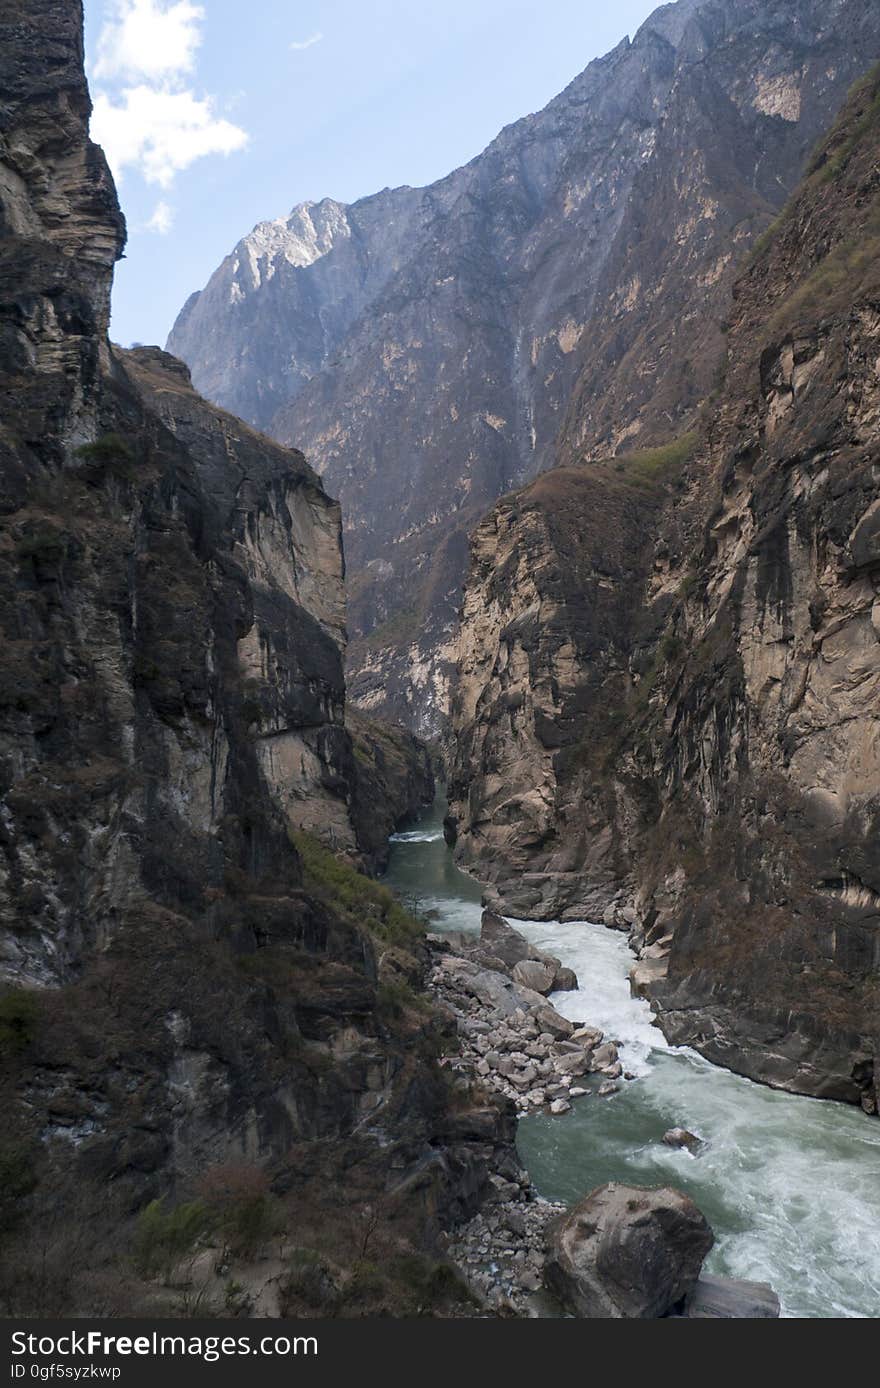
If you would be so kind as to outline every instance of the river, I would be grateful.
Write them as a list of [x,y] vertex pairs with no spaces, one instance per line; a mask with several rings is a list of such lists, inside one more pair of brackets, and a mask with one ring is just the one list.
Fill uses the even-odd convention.
[[[711,1064],[690,1049],[668,1047],[645,1002],[631,997],[627,974],[633,959],[624,936],[597,924],[513,922],[517,929],[577,972],[580,990],[552,996],[553,1005],[570,1019],[597,1025],[620,1044],[624,1068],[638,1077],[611,1097],[584,1096],[562,1119],[539,1113],[522,1118],[518,1132],[520,1154],[540,1194],[572,1203],[598,1184],[614,1179],[639,1185],[671,1184],[691,1195],[713,1226],[717,1241],[706,1263],[707,1271],[771,1283],[781,1298],[784,1317],[820,1318],[880,1316],[880,1122],[849,1106],[772,1091]],[[386,883],[433,915],[433,929],[479,931],[481,886],[456,868],[442,835],[443,804],[440,799],[412,830],[394,836]],[[661,1136],[674,1125],[694,1130],[707,1144],[697,1156],[662,1145]]]

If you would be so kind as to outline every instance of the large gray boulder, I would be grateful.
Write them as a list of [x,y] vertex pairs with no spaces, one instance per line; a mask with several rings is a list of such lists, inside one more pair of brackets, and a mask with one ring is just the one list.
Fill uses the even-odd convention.
[[781,1309],[779,1298],[769,1284],[724,1278],[703,1273],[687,1298],[683,1314],[687,1318],[779,1318]]
[[531,989],[543,995],[547,994],[553,990],[557,970],[552,964],[536,959],[525,959],[517,962],[512,969],[512,977],[515,982]]
[[553,991],[570,991],[578,989],[578,980],[573,970],[562,966],[559,959],[534,947],[502,917],[486,909],[482,914],[479,942],[471,945],[469,953],[489,967],[503,968],[520,984],[544,995]]
[[704,1259],[714,1243],[713,1232],[699,1209],[687,1196],[671,1188],[652,1190],[611,1183],[597,1189],[551,1224],[548,1230],[548,1260],[545,1270],[545,1282],[567,1308],[583,1318],[659,1318],[665,1316],[695,1288]]

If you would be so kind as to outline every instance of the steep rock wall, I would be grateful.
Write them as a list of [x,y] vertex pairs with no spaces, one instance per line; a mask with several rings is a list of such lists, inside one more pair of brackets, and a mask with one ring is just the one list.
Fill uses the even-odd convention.
[[[132,1217],[150,1200],[191,1198],[205,1172],[233,1161],[258,1171],[312,1219],[332,1221],[375,1197],[418,1242],[437,1218],[472,1209],[485,1188],[494,1139],[513,1164],[509,1121],[491,1106],[471,1129],[467,1095],[452,1121],[447,1090],[434,1064],[445,1022],[416,999],[424,958],[418,930],[380,889],[332,859],[314,835],[353,852],[358,846],[350,812],[359,793],[350,735],[344,727],[344,620],[339,513],[300,454],[283,449],[197,397],[185,366],[154,348],[119,354],[105,338],[112,270],[125,229],[102,153],[89,142],[80,4],[24,0],[5,8],[0,39],[0,455],[0,627],[0,1083],[5,1119],[0,1151],[0,1305],[9,1314],[121,1314],[135,1306],[128,1242]],[[409,972],[410,992],[382,993],[383,959],[392,943]],[[333,884],[347,872],[348,903]],[[314,857],[309,870],[292,837]]]
[[245,237],[178,317],[168,347],[191,364],[197,387],[285,441],[299,444],[342,502],[351,580],[351,686],[355,699],[370,710],[391,709],[418,732],[434,735],[446,724],[457,611],[467,560],[467,534],[497,498],[557,461],[657,442],[684,430],[718,378],[732,282],[744,254],[796,186],[809,150],[838,108],[851,81],[880,53],[880,16],[872,0],[684,0],[656,11],[635,36],[589,66],[547,108],[505,129],[477,159],[429,188],[386,190],[346,208],[330,201],[302,206]]
[[[578,861],[584,885],[558,889],[538,848],[526,855],[540,872],[533,901],[506,883],[504,864],[510,838],[530,829],[527,816],[506,824],[484,764],[457,763],[455,804],[463,857],[494,862],[492,874],[515,908],[549,914],[604,906],[609,920],[631,922],[642,957],[634,982],[657,1005],[667,1035],[753,1077],[801,1091],[856,1101],[875,1112],[880,924],[876,848],[878,765],[877,515],[878,363],[878,118],[880,86],[876,73],[859,87],[813,163],[811,174],[736,287],[724,386],[697,439],[677,450],[631,456],[626,462],[658,477],[662,493],[647,552],[639,529],[627,532],[631,553],[645,555],[622,659],[594,612],[588,618],[597,649],[577,670],[585,683],[614,657],[627,671],[613,698],[591,696],[578,716],[590,769],[570,825],[555,811],[550,830]],[[490,645],[489,658],[477,676],[464,653],[458,739],[463,747],[490,743],[506,655]],[[463,653],[486,617],[502,629],[533,603],[533,580],[512,582],[503,611],[481,559],[478,533],[462,634]],[[548,644],[554,671],[565,671],[564,648],[584,612],[583,587],[577,582],[563,609],[564,635]],[[585,530],[581,564],[601,566],[607,541]],[[593,860],[605,839],[615,846],[617,874],[595,873]],[[549,798],[565,784],[565,759],[556,751],[549,760]],[[522,525],[506,541],[511,554],[528,555],[532,533]],[[584,490],[596,465],[581,464]],[[591,814],[600,795],[605,815]]]

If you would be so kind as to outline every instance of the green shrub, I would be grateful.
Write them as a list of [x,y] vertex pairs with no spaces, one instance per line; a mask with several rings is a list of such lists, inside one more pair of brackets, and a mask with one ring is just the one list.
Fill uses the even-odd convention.
[[136,475],[136,462],[133,450],[127,441],[118,434],[112,432],[103,435],[93,442],[81,446],[75,450],[75,456],[81,464],[80,472],[86,481],[99,482],[108,477],[116,477],[126,480],[133,480]]
[[623,472],[629,480],[641,485],[652,485],[663,480],[691,459],[695,453],[699,437],[697,431],[690,431],[664,445],[621,455],[616,460],[617,470]]
[[365,876],[336,856],[310,834],[301,831],[291,834],[302,863],[306,888],[349,916],[353,921],[366,927],[375,938],[385,944],[406,948],[424,937],[421,924],[408,913],[389,889]]
[[348,1304],[358,1305],[379,1299],[385,1295],[387,1288],[386,1278],[378,1265],[361,1258],[354,1264],[351,1277],[345,1288],[345,1299]]
[[422,998],[408,983],[401,979],[390,979],[380,983],[377,992],[377,1002],[379,1011],[391,1017],[398,1017],[409,1011],[423,1011],[428,1005],[426,999]]
[[70,546],[70,537],[60,524],[52,518],[31,518],[22,524],[15,537],[16,554],[19,560],[31,558],[46,563],[58,563],[67,556]]
[[211,1223],[207,1209],[202,1200],[181,1204],[166,1213],[163,1198],[151,1202],[143,1209],[138,1217],[133,1244],[133,1257],[136,1268],[144,1277],[169,1276],[177,1263],[192,1251],[198,1239],[207,1234]]
[[22,1200],[38,1185],[34,1164],[34,1149],[27,1141],[11,1139],[0,1143],[0,1235],[6,1234],[21,1218],[23,1213]]
[[31,1043],[35,1034],[38,1020],[38,1008],[36,996],[30,991],[9,986],[0,992],[0,1061],[4,1061],[25,1051]]
[[450,1263],[436,1261],[425,1255],[417,1253],[405,1253],[396,1256],[390,1260],[389,1271],[392,1278],[403,1287],[407,1288],[417,1309],[428,1310],[452,1301],[470,1302],[473,1298],[459,1271]]
[[299,1304],[314,1310],[329,1310],[336,1306],[339,1296],[338,1287],[327,1262],[313,1249],[301,1248],[293,1251],[289,1259],[287,1270],[280,1282],[281,1314],[286,1315]]
[[659,657],[665,664],[675,663],[683,653],[684,648],[680,637],[674,631],[667,631],[659,644]]

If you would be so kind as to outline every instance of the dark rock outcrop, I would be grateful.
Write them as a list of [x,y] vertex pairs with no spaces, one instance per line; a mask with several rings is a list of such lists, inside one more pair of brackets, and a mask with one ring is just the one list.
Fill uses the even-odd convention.
[[[459,753],[449,783],[459,856],[495,883],[501,902],[522,915],[577,915],[628,923],[640,955],[632,984],[653,1002],[669,1039],[695,1046],[714,1061],[774,1085],[877,1107],[879,897],[877,712],[880,687],[876,467],[880,419],[878,339],[880,77],[876,70],[857,86],[838,123],[813,156],[808,178],[736,284],[724,384],[699,430],[673,447],[560,470],[500,504],[476,533],[464,609],[455,729]],[[622,483],[641,474],[639,503],[611,509],[608,472]]]
[[387,865],[389,854],[389,836],[401,825],[415,820],[420,812],[433,803],[436,788],[432,751],[405,728],[366,717],[350,703],[346,712],[346,728],[351,738],[354,758],[353,792],[350,810],[360,852],[364,855],[372,871],[382,871]]
[[16,0],[0,19],[0,460],[4,481],[0,511],[0,1085],[3,1106],[0,1306],[9,1314],[130,1311],[127,1239],[132,1216],[149,1200],[189,1198],[206,1171],[231,1161],[257,1166],[276,1191],[314,1218],[338,1219],[345,1203],[382,1199],[418,1240],[438,1218],[474,1212],[494,1153],[510,1149],[510,1121],[482,1103],[479,1137],[465,1131],[468,1095],[451,1099],[434,1062],[446,1023],[410,993],[389,1000],[380,985],[382,955],[401,933],[418,955],[419,931],[378,887],[348,871],[346,900],[335,887],[338,860],[321,882],[291,841],[334,843],[356,859],[359,846],[350,811],[360,791],[344,711],[344,609],[339,511],[301,455],[282,448],[196,396],[184,365],[156,349],[116,352],[106,338],[111,273],[125,233],[105,159],[87,137],[90,103],[83,73],[82,8],[72,0]]
[[543,110],[508,127],[477,159],[429,188],[386,190],[347,207],[326,199],[254,228],[182,310],[168,346],[189,362],[200,390],[283,440],[301,445],[343,504],[352,587],[350,660],[355,698],[372,708],[391,707],[418,731],[436,732],[445,720],[457,604],[467,561],[467,533],[497,498],[558,460],[557,434],[565,421],[562,460],[660,441],[685,430],[716,382],[733,279],[748,247],[773,218],[802,173],[805,157],[857,75],[880,53],[880,20],[874,0],[684,0],[656,11],[635,36],[592,64]]
[[688,1197],[670,1188],[649,1190],[612,1183],[596,1189],[547,1228],[548,1255],[544,1281],[565,1306],[583,1318],[659,1318],[668,1314],[694,1290],[705,1258],[714,1243],[713,1233],[700,1211]]

